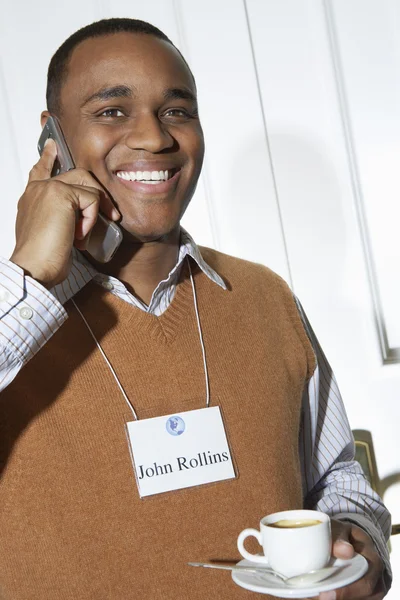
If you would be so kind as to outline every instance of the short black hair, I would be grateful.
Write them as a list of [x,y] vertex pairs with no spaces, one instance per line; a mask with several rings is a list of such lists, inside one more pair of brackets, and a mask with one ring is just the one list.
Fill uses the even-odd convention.
[[46,96],[47,108],[50,113],[57,115],[61,114],[61,103],[60,99],[62,86],[65,81],[68,71],[68,64],[73,50],[82,42],[87,39],[121,33],[127,33],[152,35],[172,45],[177,51],[188,68],[194,80],[194,78],[189,66],[179,50],[167,36],[161,30],[149,23],[140,20],[128,18],[111,18],[101,20],[90,24],[78,30],[65,40],[52,57],[48,68]]

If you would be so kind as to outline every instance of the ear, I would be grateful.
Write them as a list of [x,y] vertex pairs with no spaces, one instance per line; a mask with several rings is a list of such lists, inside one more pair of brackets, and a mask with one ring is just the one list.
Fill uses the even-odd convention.
[[48,118],[51,116],[49,111],[46,110],[41,113],[40,123],[41,121],[41,127],[43,128]]

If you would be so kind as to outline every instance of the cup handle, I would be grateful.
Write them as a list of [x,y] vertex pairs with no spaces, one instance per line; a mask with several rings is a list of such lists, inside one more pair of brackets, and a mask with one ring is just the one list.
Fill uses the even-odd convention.
[[268,560],[266,556],[255,555],[248,552],[244,547],[244,542],[247,537],[251,536],[255,537],[262,547],[262,540],[260,531],[252,528],[247,528],[240,533],[238,537],[237,544],[238,549],[242,556],[250,561],[264,564],[268,564]]

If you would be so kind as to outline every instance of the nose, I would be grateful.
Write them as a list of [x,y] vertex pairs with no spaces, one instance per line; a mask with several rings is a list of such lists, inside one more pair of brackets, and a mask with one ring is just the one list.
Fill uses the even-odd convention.
[[174,138],[160,121],[157,115],[153,114],[142,114],[135,117],[130,123],[130,128],[126,135],[125,142],[129,148],[137,150],[144,150],[153,153],[157,153],[172,147],[175,142]]

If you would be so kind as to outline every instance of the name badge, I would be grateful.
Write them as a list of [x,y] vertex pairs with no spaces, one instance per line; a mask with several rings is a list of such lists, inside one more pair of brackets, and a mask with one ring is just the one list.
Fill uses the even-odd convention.
[[174,414],[126,423],[128,437],[140,498],[169,491],[235,478],[235,473],[219,406]]

